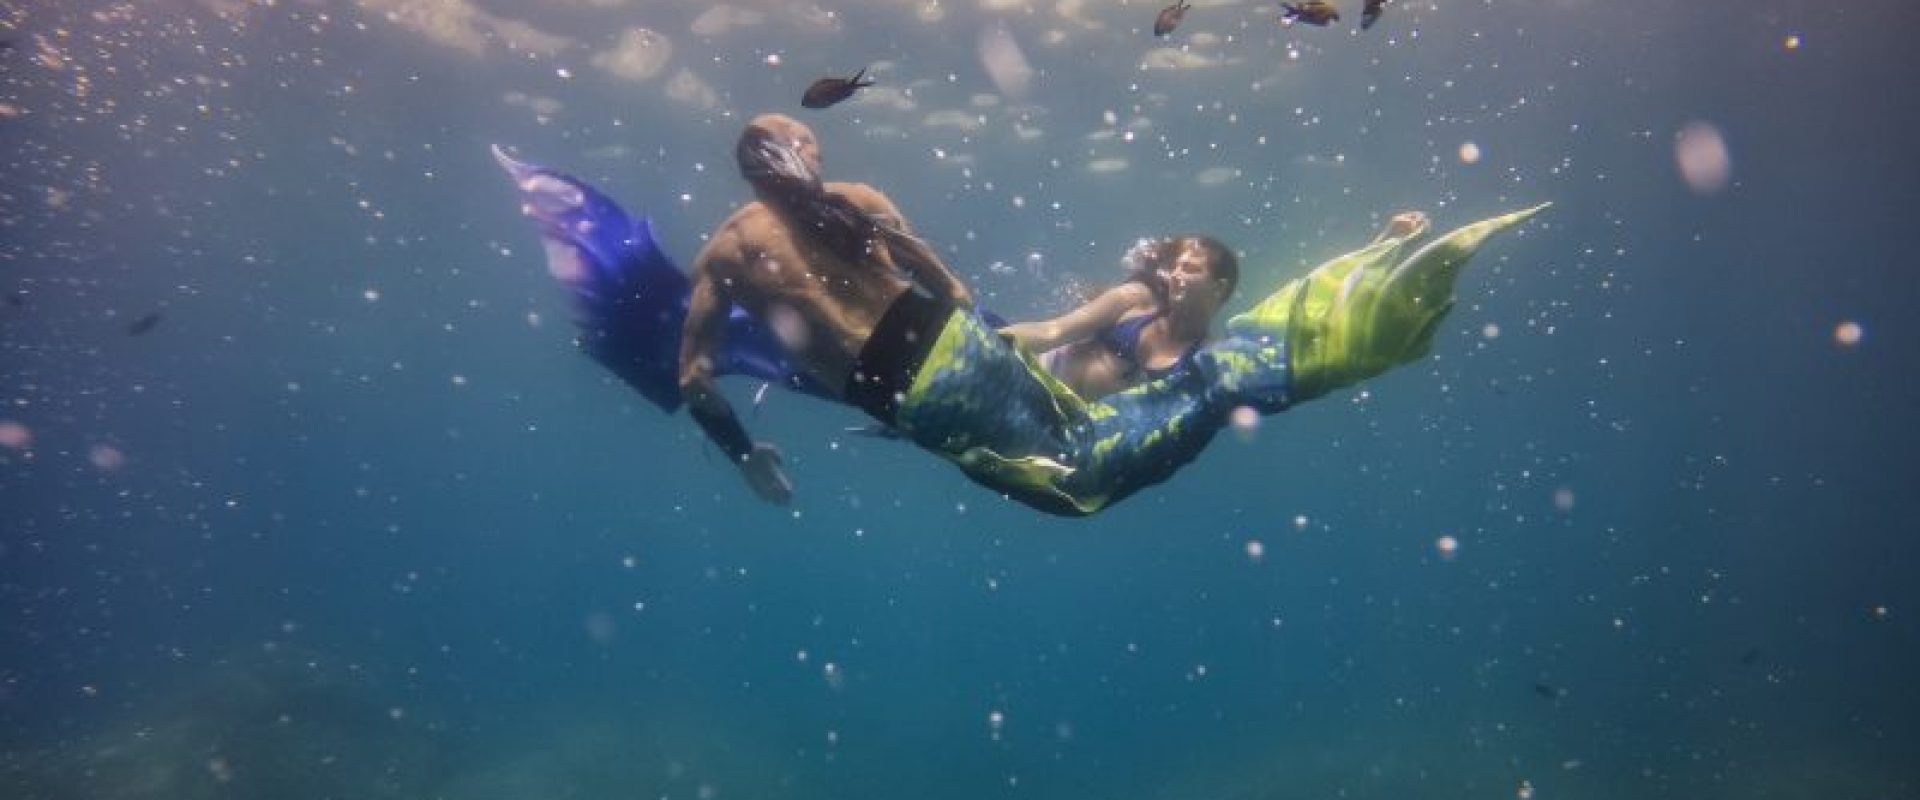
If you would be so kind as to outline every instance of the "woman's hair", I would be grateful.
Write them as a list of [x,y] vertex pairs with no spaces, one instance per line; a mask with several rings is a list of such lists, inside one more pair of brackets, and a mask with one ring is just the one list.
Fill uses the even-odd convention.
[[748,125],[736,143],[736,159],[742,176],[797,220],[816,242],[843,259],[857,263],[874,254],[874,240],[892,233],[843,195],[825,190],[820,177],[790,144],[772,131],[757,125]]
[[1143,240],[1130,251],[1126,259],[1128,267],[1126,282],[1139,282],[1150,290],[1158,303],[1164,307],[1168,303],[1169,290],[1164,275],[1171,267],[1183,247],[1189,245],[1199,247],[1206,256],[1212,278],[1225,284],[1222,300],[1229,298],[1237,286],[1239,275],[1237,258],[1225,244],[1213,237],[1201,235],[1185,235],[1152,240]]

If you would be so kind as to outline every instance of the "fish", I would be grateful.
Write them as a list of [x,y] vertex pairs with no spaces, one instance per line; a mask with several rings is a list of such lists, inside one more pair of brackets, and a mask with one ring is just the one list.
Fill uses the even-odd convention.
[[1179,0],[1158,13],[1152,33],[1157,37],[1171,34],[1181,22],[1185,12],[1191,9],[1192,5],[1184,0]]
[[1365,0],[1361,22],[1362,30],[1370,29],[1378,20],[1382,14],[1386,0]]
[[1532,685],[1535,693],[1547,699],[1557,699],[1564,694],[1563,690],[1553,686],[1543,683],[1536,682]]
[[126,331],[129,336],[140,336],[152,331],[164,319],[161,312],[156,311],[145,314],[127,325]]
[[1280,4],[1283,11],[1281,23],[1289,25],[1299,22],[1324,27],[1341,18],[1335,6],[1325,0],[1302,0],[1298,4],[1284,3]]
[[802,98],[803,107],[814,109],[823,109],[848,99],[860,88],[875,85],[872,79],[862,81],[866,68],[862,69],[850,78],[823,78],[816,81],[807,89]]

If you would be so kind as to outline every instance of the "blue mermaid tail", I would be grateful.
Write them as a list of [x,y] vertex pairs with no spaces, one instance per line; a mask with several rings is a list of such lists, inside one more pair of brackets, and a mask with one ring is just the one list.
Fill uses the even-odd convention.
[[[689,279],[659,247],[648,219],[631,217],[612,200],[584,182],[554,170],[517,161],[494,145],[492,154],[514,181],[523,202],[522,210],[538,227],[550,274],[568,289],[581,348],[590,356],[669,414],[684,402],[678,388],[678,357],[690,291]],[[737,307],[733,309],[716,372],[757,378],[817,397],[832,396],[796,368],[773,333]]]

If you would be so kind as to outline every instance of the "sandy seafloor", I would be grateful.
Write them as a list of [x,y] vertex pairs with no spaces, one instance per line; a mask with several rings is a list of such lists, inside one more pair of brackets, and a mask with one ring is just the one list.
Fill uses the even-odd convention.
[[[1920,206],[1912,3],[1401,1],[1363,33],[1355,0],[1333,28],[1279,27],[1274,3],[1200,1],[1170,38],[1149,35],[1158,0],[738,0],[731,5],[653,0],[10,0],[0,4],[0,656],[0,796],[15,798],[1920,798],[1917,355],[1909,220]],[[1423,208],[1443,226],[1546,200],[1556,207],[1473,262],[1430,359],[1224,436],[1175,479],[1086,521],[1048,518],[992,495],[911,446],[847,434],[858,413],[734,380],[727,387],[755,433],[785,448],[797,489],[791,509],[758,504],[683,416],[666,417],[573,350],[568,311],[488,144],[579,175],[654,218],[669,252],[690,260],[704,232],[747,195],[728,158],[744,120],[768,109],[800,114],[819,132],[829,176],[881,186],[991,307],[1019,319],[1052,313],[1119,276],[1119,256],[1135,238],[1196,230],[1238,248],[1245,273],[1236,307],[1367,238],[1394,209]],[[797,107],[807,83],[867,66],[878,85],[824,112]]]

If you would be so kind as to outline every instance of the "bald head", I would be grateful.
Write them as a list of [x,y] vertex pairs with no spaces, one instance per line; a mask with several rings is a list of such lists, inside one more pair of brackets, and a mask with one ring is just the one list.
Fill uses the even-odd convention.
[[820,181],[821,162],[818,145],[813,133],[805,124],[783,114],[768,113],[756,116],[745,128],[736,146],[736,158],[743,177],[758,188],[763,189],[797,185],[816,186]]

